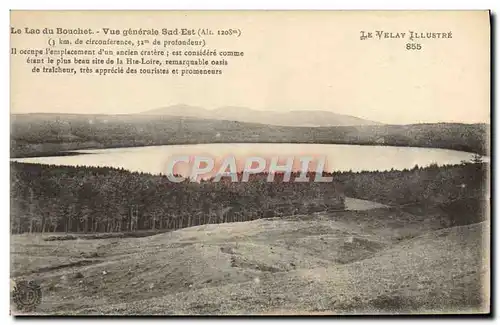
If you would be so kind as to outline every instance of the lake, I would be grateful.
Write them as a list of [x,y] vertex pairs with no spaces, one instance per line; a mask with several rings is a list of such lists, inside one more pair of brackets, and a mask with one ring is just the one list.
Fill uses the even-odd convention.
[[[435,163],[439,165],[458,164],[462,161],[470,161],[473,156],[472,153],[443,149],[405,147],[317,144],[237,143],[239,144],[214,144],[174,145],[122,148],[82,150],[75,150],[79,155],[44,157],[20,158],[13,158],[12,161],[46,164],[74,166],[106,166],[118,168],[123,168],[127,170],[155,174],[165,174],[167,162],[174,156],[188,156],[201,155],[211,157],[218,161],[229,155],[235,156],[240,167],[239,161],[249,156],[270,157],[294,157],[298,164],[300,156],[325,157],[327,164],[325,170],[330,171],[379,171],[395,169],[413,168],[416,164],[422,167]],[[186,175],[186,171],[175,169],[180,174]]]

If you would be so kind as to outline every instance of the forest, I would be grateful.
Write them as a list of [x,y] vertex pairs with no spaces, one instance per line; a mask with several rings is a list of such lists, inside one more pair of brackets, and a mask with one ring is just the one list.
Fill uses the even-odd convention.
[[[173,183],[165,176],[158,176],[105,167],[77,167],[31,164],[11,162],[11,233],[40,232],[94,233],[148,230],[170,230],[212,223],[243,221],[324,211],[333,213],[345,209],[344,196],[370,200],[423,213],[436,210],[448,217],[451,224],[466,224],[481,221],[486,217],[484,209],[488,194],[487,178],[488,164],[477,161],[451,166],[432,165],[424,168],[416,166],[412,169],[377,172],[345,172],[323,173],[324,176],[334,176],[334,183],[318,183],[282,182],[282,174],[276,174],[274,182],[266,182],[267,173],[253,175],[248,182],[231,182],[228,177],[217,183],[212,181]],[[299,174],[292,174],[292,179]],[[310,178],[315,178],[312,172]]]
[[[82,232],[86,233],[134,231],[139,230],[176,229],[204,224],[252,220],[261,218],[329,210],[342,210],[344,206],[343,196],[334,183],[315,183],[283,182],[283,174],[275,175],[274,182],[266,182],[267,174],[252,175],[248,182],[232,183],[228,177],[217,183],[206,180],[199,183],[187,181],[180,183],[170,182],[166,176],[158,176],[142,173],[134,173],[119,169],[102,167],[70,167],[19,163],[11,162],[11,228],[13,233],[36,232]],[[299,175],[293,174],[292,179]]]
[[465,161],[458,165],[439,166],[434,164],[424,168],[417,166],[411,169],[386,171],[382,172],[344,172],[334,174],[334,180],[342,185],[342,191],[346,196],[369,200],[397,207],[414,214],[433,214],[445,218],[450,225],[463,225],[483,221],[487,217],[489,197],[489,163],[482,162],[477,154],[470,162]]

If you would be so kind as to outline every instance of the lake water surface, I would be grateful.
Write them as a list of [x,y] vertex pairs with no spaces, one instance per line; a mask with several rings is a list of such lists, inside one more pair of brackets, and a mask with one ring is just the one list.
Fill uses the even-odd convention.
[[[244,143],[240,144],[213,144],[175,145],[106,149],[76,150],[80,155],[24,158],[16,158],[11,160],[22,162],[74,166],[106,166],[118,168],[123,168],[127,170],[155,174],[166,174],[167,162],[175,156],[190,156],[201,155],[211,157],[216,161],[220,161],[225,157],[231,155],[236,157],[239,167],[243,167],[244,159],[248,156],[294,158],[298,165],[300,156],[309,156],[317,158],[324,157],[327,163],[325,170],[330,171],[368,171],[412,168],[417,164],[421,166],[427,166],[433,163],[440,165],[457,164],[464,160],[469,161],[474,155],[470,153],[443,149],[404,147],[323,144],[293,144]],[[180,174],[186,174],[181,169]]]

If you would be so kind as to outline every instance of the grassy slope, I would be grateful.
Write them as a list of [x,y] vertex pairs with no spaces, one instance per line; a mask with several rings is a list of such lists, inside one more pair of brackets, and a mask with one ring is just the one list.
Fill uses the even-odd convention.
[[[41,281],[44,294],[38,313],[102,314],[197,314],[330,313],[460,311],[485,311],[481,281],[487,278],[487,247],[482,246],[482,238],[489,238],[487,223],[442,229],[439,221],[431,217],[420,217],[393,209],[378,209],[275,219],[262,219],[249,222],[199,226],[144,238],[109,239],[50,242],[28,235],[18,235],[11,237],[12,274]],[[82,278],[73,279],[75,272],[81,272]],[[70,267],[82,261],[89,264]],[[40,269],[49,266],[53,268],[62,265],[59,269]]]

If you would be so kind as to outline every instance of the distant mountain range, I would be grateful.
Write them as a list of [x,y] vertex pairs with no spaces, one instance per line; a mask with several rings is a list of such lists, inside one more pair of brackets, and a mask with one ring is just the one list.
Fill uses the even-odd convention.
[[383,123],[368,120],[348,115],[338,114],[326,111],[316,110],[309,110],[311,111],[301,110],[284,112],[266,111],[261,111],[243,107],[223,107],[212,110],[205,109],[205,108],[186,105],[174,105],[172,106],[164,107],[150,110],[140,113],[144,115],[153,115],[183,117],[192,117],[216,120],[226,120],[251,123],[256,123],[283,126],[310,126],[314,127],[325,126],[346,126],[369,125],[380,125]]

